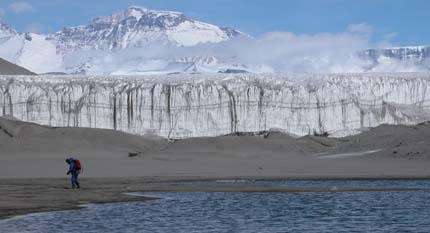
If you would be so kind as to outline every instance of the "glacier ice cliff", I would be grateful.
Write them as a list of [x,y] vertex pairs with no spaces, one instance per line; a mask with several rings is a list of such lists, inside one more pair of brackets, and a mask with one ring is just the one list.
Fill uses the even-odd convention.
[[172,138],[178,138],[221,135],[239,132],[254,132],[274,129],[296,135],[318,134],[326,132],[333,136],[342,136],[357,133],[361,130],[383,124],[413,124],[430,120],[430,74],[422,73],[404,74],[400,73],[384,74],[306,74],[300,75],[274,74],[256,75],[250,74],[220,75],[113,76],[0,76],[0,115],[12,115],[21,120],[53,126],[70,127],[85,127],[114,129],[141,135],[149,134]]

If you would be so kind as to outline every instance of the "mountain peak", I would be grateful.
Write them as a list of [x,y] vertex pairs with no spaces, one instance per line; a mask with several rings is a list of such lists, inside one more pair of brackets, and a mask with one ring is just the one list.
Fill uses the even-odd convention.
[[182,16],[185,14],[181,12],[171,11],[159,10],[149,9],[144,7],[138,6],[129,6],[125,11],[130,13],[132,14],[136,13],[140,13],[144,14],[146,13],[155,14],[158,16],[167,15],[171,15],[171,16],[175,15],[178,16]]
[[6,23],[0,18],[0,36],[7,35],[14,35],[18,33]]
[[163,22],[168,23],[171,21],[170,24],[174,21],[178,23],[185,22],[183,21],[189,20],[184,14],[180,12],[152,10],[144,7],[136,6],[131,6],[126,9],[115,13],[109,16],[105,17],[96,18],[92,23],[113,23],[117,24],[119,23],[128,24],[125,22],[133,21],[138,22],[145,25],[146,24],[149,26],[156,26],[163,27]]
[[126,9],[129,10],[135,10],[146,11],[150,9],[140,6],[135,5],[133,6],[134,5],[130,6]]
[[84,25],[76,27],[68,27],[48,37],[55,41],[62,52],[69,52],[81,49],[90,49],[115,50],[133,47],[141,47],[146,44],[152,43],[171,44],[179,46],[192,46],[201,43],[215,43],[228,40],[241,34],[241,33],[231,28],[223,28],[210,24],[190,19],[180,12],[153,10],[138,6],[131,6],[126,9],[105,17],[96,18],[88,25]]
[[135,6],[129,6],[126,11],[126,15],[134,17],[138,21],[140,20],[145,13],[149,11],[147,8]]

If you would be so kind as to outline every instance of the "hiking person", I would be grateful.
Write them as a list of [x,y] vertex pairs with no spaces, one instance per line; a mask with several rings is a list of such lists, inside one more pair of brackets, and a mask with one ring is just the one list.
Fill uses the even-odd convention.
[[75,187],[79,189],[80,187],[78,180],[79,173],[81,172],[81,165],[79,160],[72,158],[68,158],[67,160],[66,158],[66,163],[69,164],[69,169],[67,173],[67,175],[71,174],[71,178],[72,188],[74,189]]

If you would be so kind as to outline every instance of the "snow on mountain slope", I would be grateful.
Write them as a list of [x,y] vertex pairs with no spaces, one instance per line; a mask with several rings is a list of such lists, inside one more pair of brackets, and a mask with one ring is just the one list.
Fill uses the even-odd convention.
[[215,43],[228,40],[230,37],[227,33],[220,28],[216,26],[196,21],[185,21],[177,26],[177,27],[167,31],[167,35],[170,41],[174,42],[179,45],[187,46],[191,46],[196,45],[200,43],[209,43],[207,42]]
[[[172,47],[193,46],[204,43],[216,43],[229,40],[243,34],[231,28],[224,28],[190,19],[180,12],[150,10],[145,8],[132,6],[123,11],[108,16],[95,19],[88,25],[73,27],[67,27],[60,31],[46,36],[27,33],[17,33],[6,24],[0,21],[0,57],[20,65],[38,73],[57,72],[65,72],[75,74],[103,74],[126,73],[134,74],[155,73],[190,72],[205,72],[209,70],[217,72],[222,68],[232,68],[223,62],[218,69],[215,62],[206,67],[201,61],[200,63],[179,60],[175,57],[168,56],[162,57],[158,54],[154,54],[150,57],[143,57],[137,52],[131,52],[135,48],[141,48],[151,46],[158,47],[168,46]],[[186,58],[190,60],[195,58]]]
[[0,41],[1,39],[1,38],[8,37],[12,36],[17,34],[18,33],[7,24],[0,19]]
[[34,72],[39,73],[62,71],[62,55],[57,54],[56,45],[47,40],[45,36],[31,33],[26,33],[24,34],[18,34],[12,35],[0,42],[0,57],[26,68]]
[[140,7],[132,6],[125,10],[111,15],[107,17],[98,18],[94,20],[88,25],[73,27],[67,27],[60,31],[48,36],[49,39],[55,41],[61,52],[66,53],[81,49],[91,49],[114,50],[122,49],[132,47],[139,47],[146,44],[156,42],[160,42],[164,44],[172,43],[178,46],[191,46],[202,43],[214,43],[228,40],[240,34],[238,31],[230,28],[224,28],[190,19],[180,12],[162,11],[151,10]]
[[0,19],[0,57],[9,61],[16,63],[17,56],[17,52],[21,49],[22,45],[20,41],[17,37],[18,33],[7,24]]
[[18,60],[20,56],[20,53],[23,47],[24,41],[23,42],[23,37],[19,35],[11,35],[7,37],[5,37],[1,40],[0,41],[0,57],[13,63],[17,63]]
[[56,46],[51,42],[47,40],[45,36],[29,33],[25,35],[26,39],[24,41],[20,56],[17,63],[37,73],[58,72],[63,71],[62,64],[62,56],[59,54],[57,54]]

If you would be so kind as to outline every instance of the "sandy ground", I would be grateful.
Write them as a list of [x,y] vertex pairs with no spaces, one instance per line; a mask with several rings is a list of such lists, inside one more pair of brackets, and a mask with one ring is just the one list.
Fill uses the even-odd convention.
[[[98,203],[133,200],[139,197],[129,197],[121,194],[128,188],[137,191],[142,191],[146,181],[211,179],[363,179],[430,179],[430,124],[424,124],[413,126],[394,126],[384,125],[355,136],[337,139],[311,136],[296,138],[280,133],[272,132],[257,136],[225,136],[210,138],[196,138],[180,140],[170,143],[163,139],[143,137],[109,130],[76,128],[55,128],[17,121],[11,118],[2,117],[0,121],[0,172],[1,196],[0,209],[3,216],[40,211],[75,208],[79,204],[91,202]],[[63,188],[70,185],[66,176],[67,166],[64,159],[69,156],[80,158],[84,168],[82,184],[85,188],[77,192]],[[245,190],[247,187],[239,187],[235,190]],[[190,190],[206,190],[194,187]],[[138,155],[130,158],[130,153]]]
[[[430,178],[430,142],[430,125],[425,124],[416,126],[382,126],[352,137],[337,139],[318,137],[310,137],[294,138],[287,135],[275,132],[260,136],[225,136],[210,138],[192,138],[169,143],[165,139],[143,137],[109,130],[77,128],[53,128],[1,118],[0,119],[0,178],[58,178],[65,177],[67,166],[64,159],[71,156],[81,160],[84,168],[83,177],[144,177],[148,176],[171,177],[231,177],[250,176],[299,178],[303,177],[362,178],[407,177]],[[129,157],[129,153],[138,153],[137,157]]]

